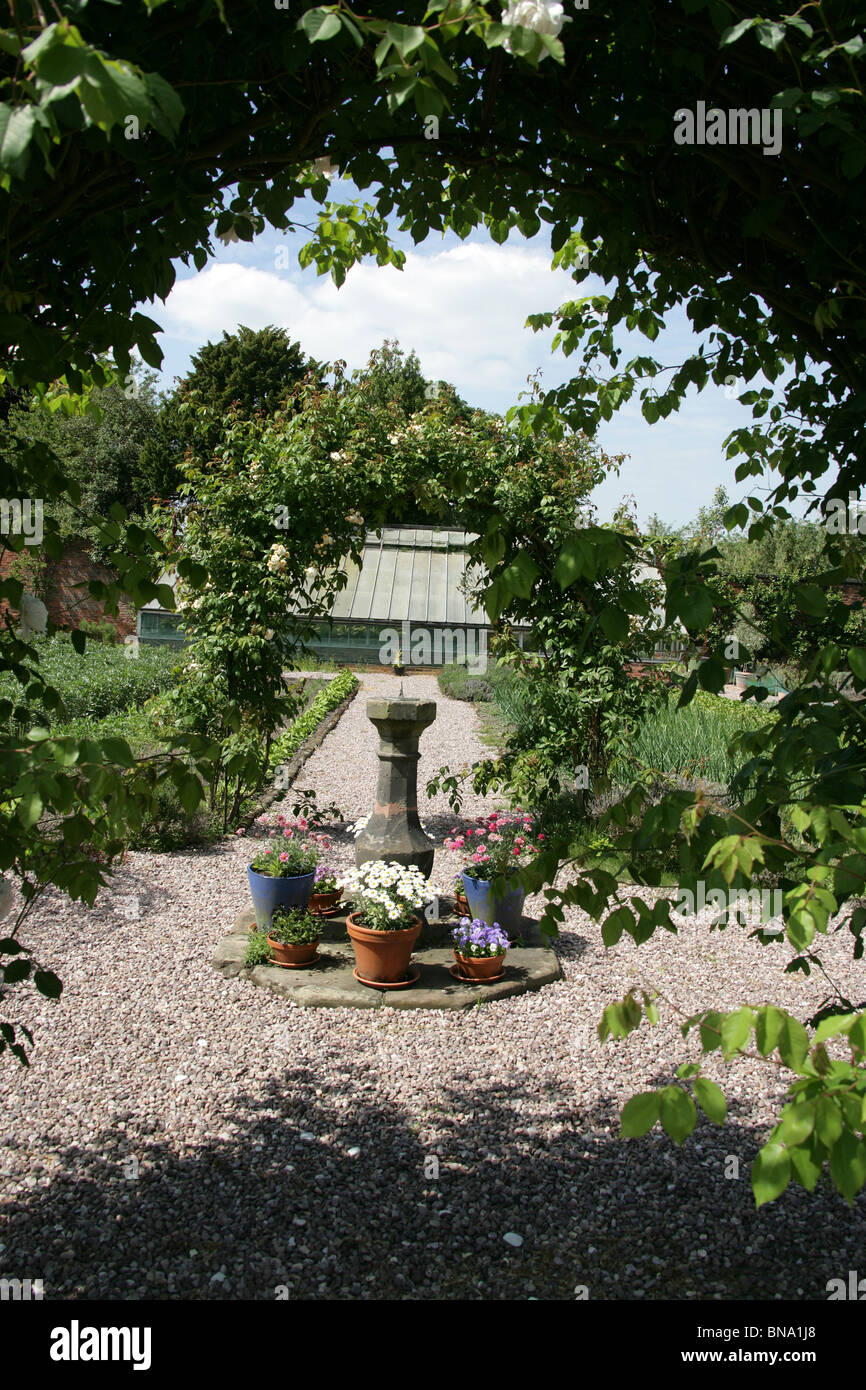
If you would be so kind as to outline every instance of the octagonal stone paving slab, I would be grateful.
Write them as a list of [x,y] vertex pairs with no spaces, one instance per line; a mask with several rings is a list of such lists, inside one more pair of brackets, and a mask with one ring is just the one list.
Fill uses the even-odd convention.
[[248,934],[256,919],[251,908],[238,915],[231,932],[219,942],[212,958],[212,967],[228,978],[239,976],[302,1006],[333,1008],[461,1009],[475,1006],[481,1001],[506,998],[536,990],[563,977],[559,961],[551,946],[542,945],[536,921],[523,918],[522,947],[512,949],[507,955],[505,979],[489,984],[467,984],[453,979],[448,968],[454,964],[449,932],[459,919],[455,916],[436,924],[425,924],[411,960],[422,971],[418,983],[401,990],[388,990],[362,985],[353,977],[354,952],[345,930],[345,915],[325,919],[316,963],[305,969],[290,970],[274,966],[257,966],[249,970],[243,966]]

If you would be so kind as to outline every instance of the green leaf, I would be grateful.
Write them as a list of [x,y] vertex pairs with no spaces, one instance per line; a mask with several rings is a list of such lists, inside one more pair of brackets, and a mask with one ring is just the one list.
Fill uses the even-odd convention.
[[735,42],[756,22],[750,17],[739,22],[735,25],[725,30],[722,35],[720,41],[720,47],[726,46]]
[[698,1077],[694,1083],[695,1097],[707,1116],[713,1123],[720,1125],[724,1122],[727,1108],[724,1094],[718,1085],[705,1077]]
[[659,1092],[647,1092],[632,1097],[623,1108],[621,1119],[621,1137],[640,1137],[648,1133],[658,1119],[660,1112],[661,1096]]
[[337,15],[323,8],[308,10],[299,21],[299,26],[307,36],[310,43],[327,40],[333,37],[340,32],[341,26],[340,21]]
[[605,947],[610,948],[620,940],[624,930],[628,929],[633,924],[633,917],[631,912],[627,907],[622,906],[609,914],[602,926],[602,937]]
[[36,107],[26,105],[13,108],[4,103],[0,103],[0,168],[19,175],[25,172],[29,156],[29,147],[37,125]]
[[108,737],[101,739],[101,746],[107,759],[124,767],[131,767],[135,765],[135,759],[127,741],[119,738]]
[[426,33],[423,27],[389,23],[386,30],[387,36],[404,60],[424,44]]
[[194,813],[203,797],[203,790],[199,779],[193,774],[189,774],[184,777],[179,786],[178,793],[182,805],[190,816]]
[[692,631],[702,632],[712,620],[714,611],[712,597],[705,588],[695,588],[683,594],[680,598],[678,604],[678,614],[685,626]]
[[780,1029],[778,1044],[779,1053],[784,1063],[794,1071],[801,1070],[809,1049],[809,1037],[807,1031],[799,1021],[786,1014],[783,1019]]
[[606,605],[599,613],[599,623],[604,633],[613,642],[623,642],[629,635],[629,622],[627,614],[619,608],[612,605]]
[[722,1039],[722,1047],[726,1057],[731,1057],[745,1045],[751,1034],[753,1015],[752,1010],[746,1006],[723,1018],[721,1027]]
[[866,683],[866,648],[860,646],[849,648],[847,655],[850,668],[857,680],[862,683]]
[[793,1171],[793,1176],[808,1192],[813,1192],[821,1175],[826,1157],[826,1152],[813,1136],[808,1143],[802,1144],[789,1150],[789,1155]]
[[76,628],[71,630],[70,637],[71,643],[75,651],[80,655],[84,654],[86,647],[86,634],[81,630]]
[[763,1006],[756,1011],[755,1028],[756,1040],[759,1052],[765,1056],[774,1051],[776,1047],[784,1017],[783,1012],[772,1006]]
[[834,1146],[829,1161],[830,1175],[839,1192],[851,1203],[866,1181],[866,1141],[856,1136],[846,1129]]
[[660,1110],[659,1117],[665,1131],[675,1142],[680,1143],[692,1132],[697,1121],[697,1110],[691,1097],[681,1087],[672,1085],[664,1088],[660,1096]]
[[36,824],[42,815],[43,807],[42,798],[36,788],[29,788],[24,794],[17,808],[17,817],[21,824],[28,829]]
[[751,1180],[757,1208],[777,1198],[785,1189],[790,1181],[791,1171],[791,1161],[789,1153],[782,1144],[772,1141],[763,1146],[752,1165]]
[[825,617],[827,609],[826,597],[823,591],[813,583],[796,584],[795,593],[797,604],[801,611],[810,616]]
[[821,1095],[817,1101],[815,1123],[815,1132],[818,1138],[827,1149],[831,1150],[842,1134],[844,1127],[844,1120],[840,1109],[836,1101],[828,1095]]
[[782,1111],[776,1137],[789,1147],[798,1146],[812,1133],[816,1119],[816,1108],[813,1102],[799,1102],[786,1105]]
[[757,25],[757,32],[759,43],[763,46],[775,51],[785,39],[785,30],[783,25],[765,22]]

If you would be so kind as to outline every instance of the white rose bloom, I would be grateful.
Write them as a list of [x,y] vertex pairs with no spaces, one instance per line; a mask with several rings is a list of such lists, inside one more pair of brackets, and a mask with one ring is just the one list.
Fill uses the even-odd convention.
[[[550,0],[519,0],[519,3],[509,5],[502,17],[503,24],[514,27],[521,27],[537,33],[557,37],[567,19],[565,15],[563,5],[559,3],[550,3]],[[509,52],[513,51],[507,39],[503,45]],[[548,55],[546,50],[541,53],[539,61]]]

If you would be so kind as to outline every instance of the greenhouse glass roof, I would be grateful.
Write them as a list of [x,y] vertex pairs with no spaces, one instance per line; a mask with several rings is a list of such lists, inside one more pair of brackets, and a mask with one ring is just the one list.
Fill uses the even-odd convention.
[[331,612],[333,620],[384,623],[410,621],[418,623],[487,626],[488,620],[483,609],[472,606],[460,589],[468,567],[468,546],[477,537],[466,531],[427,527],[385,527],[380,536],[371,531],[367,533],[360,567],[347,557],[339,566],[349,579],[346,587],[338,594]]

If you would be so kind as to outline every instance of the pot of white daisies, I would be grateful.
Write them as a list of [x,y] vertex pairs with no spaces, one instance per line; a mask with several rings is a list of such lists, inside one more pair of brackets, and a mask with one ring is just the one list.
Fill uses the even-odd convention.
[[422,926],[421,910],[432,897],[427,881],[417,866],[372,859],[344,874],[342,880],[343,890],[353,898],[353,909],[347,918],[347,932],[352,942],[356,961],[355,975],[359,982],[373,986],[397,988],[413,983],[419,974],[410,972],[410,956]]

